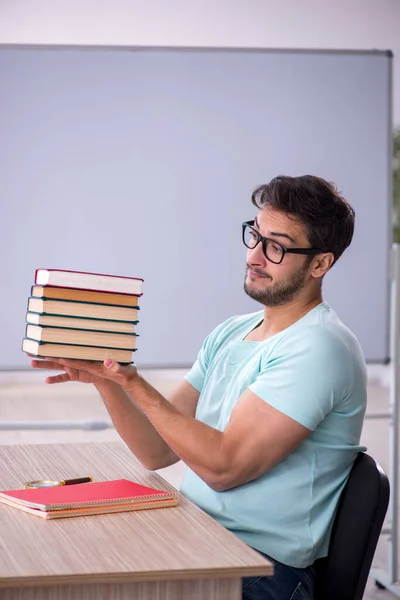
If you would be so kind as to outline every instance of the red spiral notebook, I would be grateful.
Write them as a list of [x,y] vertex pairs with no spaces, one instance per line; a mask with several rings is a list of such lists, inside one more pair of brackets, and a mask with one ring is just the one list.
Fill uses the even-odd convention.
[[69,517],[159,508],[177,506],[177,494],[152,488],[124,479],[111,481],[87,483],[34,489],[12,490],[0,492],[0,502],[7,505],[40,517],[46,519]]

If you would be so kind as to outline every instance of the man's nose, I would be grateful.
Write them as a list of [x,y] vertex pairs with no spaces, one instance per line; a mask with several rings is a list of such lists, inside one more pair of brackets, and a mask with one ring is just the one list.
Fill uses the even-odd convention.
[[248,249],[247,254],[247,262],[250,264],[264,264],[267,262],[263,252],[262,245],[261,241],[252,249]]

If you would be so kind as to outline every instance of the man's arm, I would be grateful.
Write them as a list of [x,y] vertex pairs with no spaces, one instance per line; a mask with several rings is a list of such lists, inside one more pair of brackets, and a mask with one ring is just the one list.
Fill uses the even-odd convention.
[[[131,451],[146,468],[154,470],[169,466],[179,461],[180,457],[172,450],[168,444],[159,434],[146,415],[120,385],[110,380],[105,379],[100,383],[95,384],[102,398],[117,431]],[[199,396],[199,392],[184,379],[171,395],[169,401],[179,413],[189,418],[194,418]]]
[[[230,422],[223,433],[195,419],[193,409],[192,414],[183,414],[178,408],[180,401],[176,401],[175,405],[166,400],[162,395],[139,375],[135,367],[124,367],[112,361],[107,361],[103,364],[83,361],[74,361],[67,359],[57,359],[62,368],[72,368],[81,369],[102,378],[109,379],[121,385],[153,427],[167,446],[165,447],[160,443],[158,452],[152,453],[151,448],[140,436],[140,432],[136,428],[133,435],[128,434],[132,423],[127,425],[124,440],[129,439],[128,445],[147,468],[159,469],[166,464],[157,462],[167,447],[171,450],[171,464],[179,457],[212,488],[218,491],[223,491],[255,479],[268,471],[295,449],[311,432],[308,428],[269,405],[250,390],[245,391],[239,399],[231,415]],[[119,421],[119,432],[125,427],[126,412],[122,410],[120,414],[114,414],[114,418]],[[197,403],[198,393],[185,381],[191,391],[193,404]],[[145,443],[148,462],[140,452],[140,446]],[[114,403],[114,411],[120,401]],[[129,398],[123,402],[133,402]],[[109,404],[114,402],[110,397]]]
[[312,431],[268,404],[250,390],[246,390],[239,399],[231,415],[230,422],[223,433],[201,422],[180,413],[141,377],[137,374],[131,381],[127,390],[174,453],[180,458],[202,479],[212,488],[217,491],[223,491],[246,483],[266,473],[282,460],[306,439]]

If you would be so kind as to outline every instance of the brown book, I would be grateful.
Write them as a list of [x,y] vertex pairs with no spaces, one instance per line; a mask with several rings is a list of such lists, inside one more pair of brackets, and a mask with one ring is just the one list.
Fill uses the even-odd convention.
[[133,295],[112,293],[110,292],[102,292],[90,291],[72,288],[67,288],[33,285],[31,291],[31,296],[50,299],[54,299],[93,303],[120,306],[137,307],[139,304],[139,297]]
[[52,327],[45,327],[29,324],[26,327],[25,337],[34,340],[41,342],[47,342],[59,344],[66,344],[103,347],[109,348],[133,350],[136,348],[136,335],[107,332],[73,329],[68,329]]
[[109,320],[126,321],[136,321],[138,318],[138,309],[129,307],[124,307],[109,305],[90,303],[85,303],[30,297],[28,303],[28,311],[31,312],[50,314],[60,316],[70,316]]
[[118,321],[94,319],[88,319],[77,317],[59,316],[27,312],[26,317],[26,322],[35,325],[54,327],[91,330],[120,333],[134,333],[135,328],[137,321],[131,322]]
[[66,358],[83,360],[104,361],[108,358],[120,363],[128,363],[132,362],[132,357],[133,351],[129,350],[125,350],[85,346],[50,343],[42,343],[35,340],[24,338],[22,345],[22,351],[35,356],[43,357]]

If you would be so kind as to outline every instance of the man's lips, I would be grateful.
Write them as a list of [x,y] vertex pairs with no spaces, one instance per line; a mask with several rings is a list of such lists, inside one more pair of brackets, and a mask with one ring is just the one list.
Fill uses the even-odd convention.
[[269,278],[270,280],[270,276],[264,273],[262,273],[255,271],[249,267],[248,268],[248,274],[253,278]]

